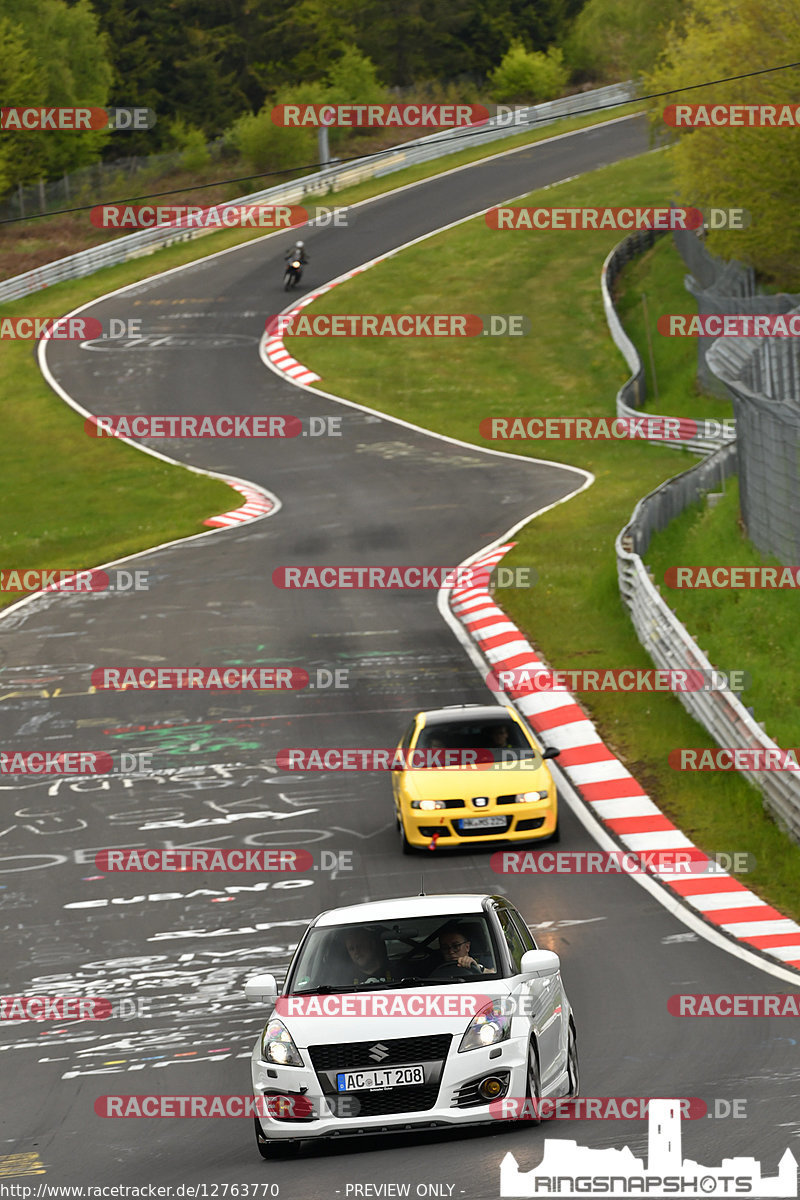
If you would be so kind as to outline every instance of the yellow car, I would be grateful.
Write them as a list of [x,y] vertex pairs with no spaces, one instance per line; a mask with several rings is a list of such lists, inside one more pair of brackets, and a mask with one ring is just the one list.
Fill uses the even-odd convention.
[[540,750],[528,729],[510,706],[459,705],[417,714],[398,745],[392,775],[396,819],[403,853],[425,848],[434,849],[466,844],[559,839],[556,785],[544,761],[561,753],[555,748]]

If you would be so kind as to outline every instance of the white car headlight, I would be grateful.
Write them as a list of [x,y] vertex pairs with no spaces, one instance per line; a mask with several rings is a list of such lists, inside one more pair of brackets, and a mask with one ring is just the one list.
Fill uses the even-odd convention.
[[516,801],[520,803],[530,802],[540,800],[544,800],[548,798],[550,792],[546,789],[539,790],[520,793],[516,795]]
[[287,1028],[281,1020],[273,1017],[267,1024],[262,1034],[261,1045],[262,1057],[265,1061],[282,1066],[303,1066],[303,1061]]
[[511,1016],[507,1013],[502,1000],[495,1000],[485,1007],[473,1017],[462,1039],[458,1053],[470,1050],[495,1045],[510,1038],[511,1026]]

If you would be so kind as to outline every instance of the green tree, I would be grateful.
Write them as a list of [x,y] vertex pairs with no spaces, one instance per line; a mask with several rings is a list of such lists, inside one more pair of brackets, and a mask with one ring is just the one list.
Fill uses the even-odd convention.
[[564,40],[566,59],[575,76],[605,82],[622,81],[652,68],[664,44],[665,34],[671,23],[679,19],[686,6],[683,0],[663,0],[658,5],[649,0],[588,0]]
[[500,103],[531,102],[545,101],[561,95],[567,83],[568,73],[563,63],[563,55],[560,49],[552,46],[546,53],[526,50],[522,40],[514,40],[498,66],[489,77],[490,97]]
[[[6,106],[39,106],[43,101],[45,90],[44,80],[38,65],[33,62],[22,29],[5,16],[0,16],[0,93]],[[25,177],[25,159],[31,152],[36,150],[39,133],[7,133],[0,141],[0,193],[5,192],[16,182]]]
[[189,124],[180,117],[170,123],[169,130],[170,141],[173,147],[181,151],[180,166],[184,169],[190,171],[200,171],[211,163],[211,155],[208,148],[206,138],[202,131],[196,127]]
[[[691,205],[746,208],[753,220],[747,229],[711,234],[712,249],[724,256],[750,261],[764,278],[790,291],[800,291],[800,228],[796,220],[797,198],[800,187],[800,130],[789,127],[732,127],[692,128],[675,133],[676,185],[681,202]],[[654,103],[652,118],[655,129],[664,130],[663,114],[666,104],[772,104],[797,106],[798,67],[681,93],[681,88],[709,77],[720,78],[800,60],[800,32],[794,0],[692,0],[682,31],[672,28],[656,68],[646,76],[645,85],[650,92],[676,91]]]
[[[64,0],[0,0],[0,15],[16,29],[16,36],[24,42],[35,79],[36,100],[23,95],[17,102],[22,104],[70,107],[75,105],[105,107],[108,102],[112,73],[105,36],[99,30],[96,16],[88,0],[79,0],[69,6]],[[108,131],[65,132],[44,131],[21,136],[14,156],[17,179],[28,180],[41,175],[53,176],[89,164],[97,159],[110,135]]]

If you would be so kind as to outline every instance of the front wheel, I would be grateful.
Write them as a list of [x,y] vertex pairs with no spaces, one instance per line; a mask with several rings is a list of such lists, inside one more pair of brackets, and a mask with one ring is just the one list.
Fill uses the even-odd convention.
[[540,1109],[541,1091],[539,1066],[533,1040],[529,1045],[526,1087],[526,1102],[524,1106],[525,1118],[532,1125],[537,1125],[541,1123]]
[[415,848],[409,841],[406,834],[402,813],[398,813],[398,829],[401,852],[404,855],[413,855],[415,852]]
[[580,1094],[580,1078],[576,1034],[574,1026],[570,1020],[568,1041],[567,1060],[567,1065],[569,1084],[569,1098],[577,1098]]

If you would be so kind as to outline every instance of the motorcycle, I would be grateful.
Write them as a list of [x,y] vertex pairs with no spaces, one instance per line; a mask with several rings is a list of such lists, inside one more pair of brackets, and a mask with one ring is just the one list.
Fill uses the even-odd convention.
[[302,265],[299,259],[294,259],[288,263],[285,271],[284,282],[284,290],[288,291],[299,283],[302,276]]

